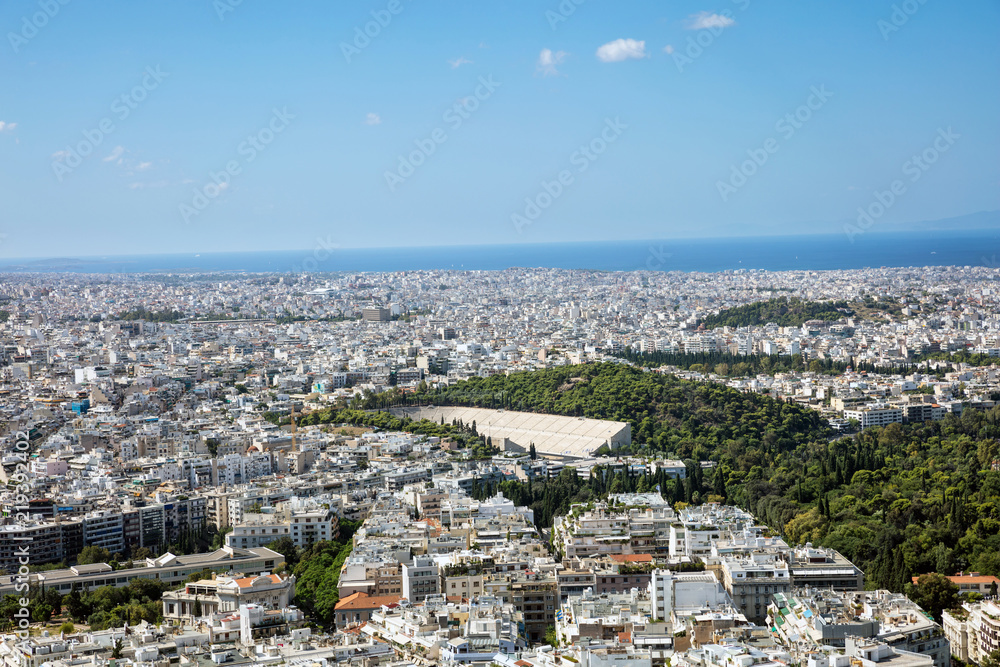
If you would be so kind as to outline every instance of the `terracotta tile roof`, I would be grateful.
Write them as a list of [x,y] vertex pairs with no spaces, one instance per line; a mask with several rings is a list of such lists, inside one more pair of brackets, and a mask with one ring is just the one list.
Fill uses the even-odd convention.
[[368,623],[357,625],[352,627],[343,629],[342,632],[346,634],[360,634],[362,630]]
[[652,562],[654,558],[649,554],[611,554],[611,559],[617,562]]
[[[995,582],[1000,586],[1000,579],[992,576],[968,575],[947,576],[947,578],[955,584],[987,584]],[[917,585],[919,577],[914,576],[912,579],[912,584]]]
[[[234,582],[241,588],[250,587],[253,581],[260,577],[244,577],[246,578],[235,579]],[[281,583],[281,579],[279,575],[271,574],[267,575],[273,583]]]
[[373,609],[377,609],[384,605],[389,606],[396,606],[402,598],[399,596],[377,596],[373,597],[363,592],[357,592],[347,597],[340,600],[335,607],[335,611],[346,610]]

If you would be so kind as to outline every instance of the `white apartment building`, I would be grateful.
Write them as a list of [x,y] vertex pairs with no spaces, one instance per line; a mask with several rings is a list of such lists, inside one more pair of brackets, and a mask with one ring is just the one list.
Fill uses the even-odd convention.
[[726,592],[715,576],[711,572],[688,573],[674,573],[669,570],[657,570],[652,571],[649,589],[653,621],[669,621],[674,610],[700,610],[706,607],[715,608],[729,602]]
[[652,667],[652,652],[647,649],[639,649],[632,646],[602,646],[598,648],[593,648],[585,644],[580,651],[581,660],[580,661],[581,667]]
[[290,536],[290,523],[286,520],[270,514],[259,514],[247,513],[244,518],[244,522],[234,525],[231,532],[226,535],[225,540],[226,546],[247,549],[262,547],[282,537]]
[[951,645],[951,653],[963,661],[978,663],[994,651],[1000,649],[1000,605],[994,599],[975,603],[964,603],[960,609],[943,612],[942,621],[944,632]]
[[903,412],[902,408],[878,406],[870,406],[861,408],[846,410],[844,412],[844,418],[849,420],[853,419],[858,421],[862,430],[874,426],[885,426],[892,423],[903,423]]
[[217,472],[217,484],[235,485],[245,483],[259,477],[267,476],[274,472],[270,453],[251,452],[244,455],[236,454],[228,454],[216,458]]
[[331,509],[319,507],[314,509],[292,510],[290,520],[290,534],[293,541],[298,547],[303,548],[316,542],[335,539],[339,533],[339,520],[336,514]]
[[104,511],[88,515],[83,519],[83,544],[89,546],[95,546],[107,549],[112,554],[125,553],[123,515],[119,512]]
[[750,556],[738,558],[728,557],[722,559],[723,584],[734,604],[749,620],[759,623],[766,617],[767,609],[773,594],[778,593],[788,594],[791,589],[791,580],[788,562],[763,554],[754,554]]
[[629,542],[629,522],[628,515],[609,513],[602,502],[595,510],[584,510],[582,505],[574,505],[569,515],[559,518],[553,527],[553,542],[561,544],[564,558],[582,558],[623,553],[623,549]]
[[411,564],[401,564],[403,597],[413,603],[421,602],[430,595],[437,595],[440,591],[440,582],[439,567],[433,558],[429,556],[416,556]]

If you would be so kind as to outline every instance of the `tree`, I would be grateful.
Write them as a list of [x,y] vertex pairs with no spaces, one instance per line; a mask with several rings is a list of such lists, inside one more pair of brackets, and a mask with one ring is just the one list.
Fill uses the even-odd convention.
[[35,604],[31,613],[32,619],[33,621],[41,623],[48,623],[54,613],[52,607],[45,603]]
[[211,541],[210,546],[210,550],[216,550],[222,547],[225,543],[225,535],[233,530],[231,526],[226,526],[223,530],[216,532]]
[[100,563],[106,563],[111,559],[111,555],[108,549],[92,545],[90,545],[83,548],[77,558],[77,564],[82,565]]
[[135,560],[144,560],[148,558],[154,557],[156,555],[147,547],[138,547],[134,552],[132,558]]
[[193,611],[193,617],[200,618],[203,614],[202,604],[199,597],[197,595],[194,600]]
[[187,578],[186,583],[193,583],[204,580],[208,580],[212,578],[213,573],[211,569],[207,568],[203,568],[203,570],[191,573]]
[[992,651],[989,655],[982,659],[980,663],[980,667],[1000,667],[1000,649]]
[[536,448],[533,442],[531,442],[530,445],[529,449],[529,453],[531,460],[535,460],[537,459],[537,455]]
[[908,597],[926,611],[932,614],[937,622],[941,622],[943,610],[955,608],[959,603],[958,596],[959,587],[944,575],[936,573],[920,575],[916,585],[910,584],[906,585],[906,593]]
[[292,570],[299,561],[299,550],[290,537],[284,536],[266,545],[266,547],[283,555],[288,569]]
[[85,620],[91,614],[90,605],[83,600],[79,591],[74,589],[66,596],[64,602],[67,612],[73,620],[81,621]]
[[211,437],[206,439],[206,445],[209,452],[210,456],[214,457],[217,456],[219,445],[221,444],[218,438]]
[[556,649],[560,644],[560,643],[556,629],[553,625],[549,625],[546,629],[544,636],[544,642]]
[[116,638],[114,641],[112,650],[111,654],[111,658],[116,660],[121,659],[123,655],[123,651],[124,643],[121,638]]

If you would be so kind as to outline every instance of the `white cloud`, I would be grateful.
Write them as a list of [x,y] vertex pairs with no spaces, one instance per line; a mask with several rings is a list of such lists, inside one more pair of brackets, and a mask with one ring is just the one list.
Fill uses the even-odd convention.
[[[161,181],[147,182],[136,182],[130,183],[128,187],[131,189],[160,188],[170,186],[169,182],[165,180],[159,180]],[[222,185],[227,185],[223,184],[219,186],[221,190]]]
[[669,55],[674,53],[674,48],[673,46],[668,44],[664,47],[663,51]]
[[563,51],[554,52],[547,48],[541,50],[537,64],[537,70],[546,76],[555,75],[559,74],[556,66],[560,65],[568,54]]
[[735,25],[734,19],[727,15],[707,12],[703,11],[690,17],[687,27],[690,30],[713,29],[717,28],[721,29]]
[[119,159],[125,152],[124,148],[120,144],[113,149],[111,153],[102,159],[105,162],[111,162]]
[[457,59],[448,61],[453,69],[457,68],[465,64],[472,64],[473,62],[472,60],[468,59],[462,56]]
[[620,62],[630,58],[639,59],[646,57],[645,46],[645,42],[631,39],[618,39],[598,47],[596,54],[599,60],[603,62]]
[[377,125],[381,123],[381,119],[378,113],[370,112],[366,115],[365,124],[370,125]]
[[152,167],[152,162],[141,162],[134,168],[138,171],[143,171],[148,169]]
[[0,132],[5,131],[12,131],[17,127],[17,123],[12,123],[8,122],[0,121]]
[[67,150],[60,150],[53,153],[51,157],[55,160],[63,160],[70,156],[70,152]]

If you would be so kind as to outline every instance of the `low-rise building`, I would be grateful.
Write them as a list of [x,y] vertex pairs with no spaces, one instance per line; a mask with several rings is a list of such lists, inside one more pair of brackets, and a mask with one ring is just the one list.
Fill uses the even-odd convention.
[[220,613],[238,612],[241,605],[254,604],[271,609],[281,609],[287,607],[294,597],[295,589],[295,575],[283,578],[275,573],[247,577],[220,577],[188,583],[182,590],[164,592],[162,599],[164,620],[171,624],[189,623],[199,618],[207,617]]
[[729,594],[735,606],[749,619],[755,622],[764,622],[772,595],[778,593],[788,593],[791,589],[791,578],[788,563],[774,556],[757,554],[746,557],[722,559],[721,568],[723,586]]
[[363,592],[356,592],[338,601],[335,606],[335,624],[341,629],[365,623],[371,619],[373,613],[385,607],[391,609],[398,607],[401,597],[397,595],[377,596],[371,596]]

